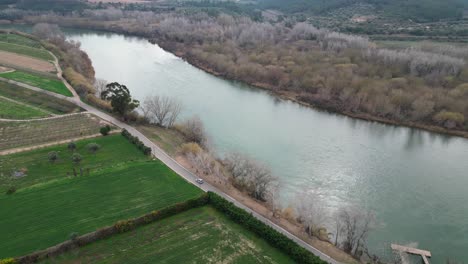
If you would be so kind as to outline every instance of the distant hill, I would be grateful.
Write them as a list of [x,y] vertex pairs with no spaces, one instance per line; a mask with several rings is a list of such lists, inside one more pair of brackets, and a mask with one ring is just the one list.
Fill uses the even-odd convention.
[[412,19],[418,21],[437,21],[443,19],[462,19],[464,8],[468,7],[468,0],[287,0],[258,0],[259,5],[264,8],[277,9],[287,13],[303,13],[322,14],[335,9],[342,8],[357,3],[370,4],[374,6],[384,14],[393,17],[400,17],[406,19]]

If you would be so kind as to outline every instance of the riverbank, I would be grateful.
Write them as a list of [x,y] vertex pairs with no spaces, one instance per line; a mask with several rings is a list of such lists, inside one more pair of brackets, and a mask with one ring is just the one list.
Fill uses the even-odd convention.
[[210,74],[227,80],[236,81],[267,91],[278,98],[292,101],[304,106],[313,108],[317,110],[335,113],[362,120],[377,122],[390,125],[421,129],[427,131],[445,135],[468,138],[468,131],[460,130],[448,129],[441,126],[430,125],[419,122],[396,120],[377,116],[360,112],[352,112],[338,109],[334,106],[334,102],[328,102],[329,106],[315,102],[309,102],[312,100],[305,100],[307,97],[312,99],[313,95],[306,93],[295,92],[290,90],[278,90],[265,83],[251,82],[245,80],[233,78],[225,73],[218,72],[210,65],[203,63],[195,57],[189,55],[190,47],[185,47],[182,51],[179,47],[183,44],[164,40],[163,37],[153,32],[141,32],[132,27],[129,28],[125,21],[92,21],[79,18],[55,17],[56,18],[36,17],[28,17],[13,23],[28,24],[32,24],[41,22],[56,23],[66,27],[89,30],[96,30],[105,33],[114,33],[143,38],[184,60],[194,66]]
[[143,134],[166,152],[180,164],[212,186],[214,186],[239,202],[268,219],[277,225],[282,227],[309,244],[336,260],[342,263],[357,264],[359,262],[349,255],[325,239],[327,238],[320,239],[316,237],[312,237],[308,236],[303,227],[298,222],[293,219],[286,219],[281,209],[279,213],[273,213],[270,207],[267,203],[260,202],[252,198],[246,193],[241,191],[236,188],[228,181],[223,181],[213,174],[206,174],[200,173],[200,169],[188,159],[178,151],[181,145],[187,141],[182,133],[175,129],[168,129],[150,125],[140,125],[136,128],[143,133]]
[[187,53],[176,50],[174,50],[170,44],[163,42],[149,41],[153,44],[158,45],[165,50],[188,62],[193,66],[218,77],[231,81],[237,81],[251,86],[260,89],[267,91],[278,98],[291,101],[299,104],[303,106],[312,108],[317,110],[344,115],[349,117],[372,122],[378,122],[384,124],[396,126],[400,126],[419,129],[444,135],[468,138],[468,131],[456,130],[451,130],[438,126],[430,125],[409,121],[399,121],[371,115],[364,113],[358,113],[346,111],[339,111],[317,104],[307,102],[301,99],[302,96],[308,95],[304,93],[298,93],[291,91],[277,90],[267,84],[261,83],[249,83],[242,80],[238,80],[230,78],[214,69],[208,65],[202,63],[196,59],[188,55]]

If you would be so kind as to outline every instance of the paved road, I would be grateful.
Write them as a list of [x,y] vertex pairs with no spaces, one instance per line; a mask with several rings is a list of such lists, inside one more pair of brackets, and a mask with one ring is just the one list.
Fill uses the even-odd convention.
[[[172,158],[143,134],[133,127],[100,110],[81,101],[71,86],[60,76],[59,76],[74,95],[73,97],[68,97],[48,91],[26,84],[1,78],[0,80],[9,82],[19,86],[50,95],[55,97],[69,101],[91,113],[111,123],[120,128],[128,130],[132,135],[138,137],[144,144],[152,149],[152,154],[174,171],[189,182],[197,186],[205,192],[210,191],[214,192],[250,213],[258,219],[268,225],[285,235],[323,260],[331,264],[341,264],[327,255],[323,253],[281,227],[277,225],[268,219],[242,204],[217,188],[208,183],[200,184],[196,183],[197,176],[193,174]],[[61,73],[60,67],[55,63],[59,73]]]

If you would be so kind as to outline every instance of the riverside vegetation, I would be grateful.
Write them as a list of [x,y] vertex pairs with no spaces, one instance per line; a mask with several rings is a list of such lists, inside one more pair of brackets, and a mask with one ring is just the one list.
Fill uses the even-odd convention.
[[208,71],[227,78],[241,81],[270,90],[281,96],[325,109],[346,114],[350,116],[424,128],[444,132],[463,134],[467,129],[468,106],[465,102],[467,94],[468,70],[465,60],[467,52],[465,47],[438,44],[418,46],[402,50],[397,50],[380,47],[365,37],[344,34],[317,28],[307,23],[267,22],[256,22],[248,18],[221,14],[213,16],[203,12],[187,13],[172,12],[130,11],[109,8],[87,10],[81,17],[49,15],[24,18],[28,22],[52,21],[71,26],[99,29],[143,36]]

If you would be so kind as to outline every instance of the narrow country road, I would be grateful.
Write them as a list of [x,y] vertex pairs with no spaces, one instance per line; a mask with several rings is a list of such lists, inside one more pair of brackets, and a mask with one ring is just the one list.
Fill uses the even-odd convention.
[[69,97],[44,90],[43,89],[26,84],[10,80],[4,78],[0,78],[0,81],[8,82],[16,85],[62,99],[70,102],[97,116],[106,121],[111,123],[120,128],[125,129],[131,133],[134,136],[138,137],[144,144],[152,149],[152,154],[183,178],[206,192],[209,191],[216,193],[227,200],[232,202],[237,206],[245,210],[250,213],[258,219],[291,239],[328,263],[333,264],[341,264],[341,263],[333,259],[286,230],[231,197],[222,191],[206,182],[202,184],[196,183],[197,176],[193,174],[188,170],[172,158],[143,134],[133,127],[100,110],[81,101],[79,97],[69,83],[61,75],[62,72],[56,58],[54,64],[55,64],[58,73],[57,76],[62,80],[69,90],[73,93],[73,97]]

